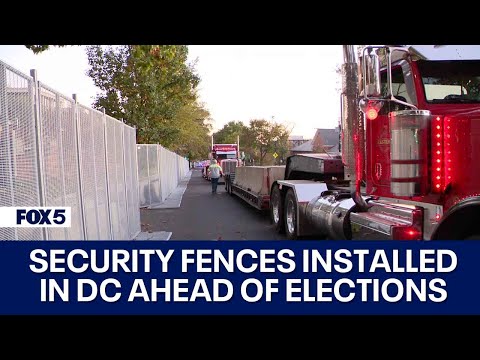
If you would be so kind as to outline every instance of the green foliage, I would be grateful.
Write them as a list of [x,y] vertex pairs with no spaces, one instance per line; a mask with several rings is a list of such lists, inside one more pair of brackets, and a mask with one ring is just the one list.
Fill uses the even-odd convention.
[[[138,45],[104,46],[95,45],[87,47],[87,55],[90,68],[86,73],[102,92],[97,95],[93,107],[105,110],[107,114],[137,128],[137,143],[158,143],[191,159],[205,158],[208,153],[210,141],[208,134],[211,130],[209,122],[210,113],[197,100],[196,89],[201,79],[195,72],[195,63],[187,64],[188,47],[173,45]],[[63,47],[67,45],[24,45],[36,54],[49,50],[52,46]]]
[[243,122],[239,121],[230,121],[221,129],[213,135],[215,143],[224,144],[231,144],[236,143],[239,136],[241,145],[245,139],[247,127]]
[[41,53],[49,49],[50,49],[51,46],[60,47],[64,47],[68,45],[25,45],[26,48],[32,51],[36,54]]
[[[94,107],[105,108],[106,113],[118,119],[124,119],[129,125],[137,127],[137,143],[159,143],[172,150],[177,150],[186,155],[191,152],[190,158],[196,157],[198,152],[205,151],[204,158],[208,151],[208,134],[209,128],[206,122],[209,118],[209,113],[204,107],[198,104],[196,90],[200,80],[194,69],[194,64],[187,64],[188,46],[166,45],[130,45],[105,47],[96,45],[87,47],[87,54],[90,67],[87,73],[102,91],[95,100]],[[188,149],[186,144],[192,148]]]
[[[213,135],[215,143],[231,144],[237,142],[237,136],[240,136],[240,151],[244,152],[248,163],[263,165],[279,164],[280,159],[285,159],[288,152],[288,137],[291,133],[284,125],[266,120],[262,119],[250,120],[248,127],[239,121],[232,121],[227,124],[220,130]],[[275,152],[279,155],[276,159],[272,156]]]
[[[262,119],[254,119],[250,121],[248,127],[239,121],[232,121],[227,124],[220,130],[213,135],[215,143],[236,143],[238,135],[240,138],[240,151],[244,151],[249,162],[261,165],[278,164],[280,160],[286,158],[288,151],[288,138],[290,131],[284,125],[274,122]],[[275,152],[279,155],[276,159],[272,156]]]
[[210,115],[208,111],[202,105],[195,102],[186,105],[179,110],[176,117],[176,123],[179,131],[177,141],[172,145],[170,149],[183,156],[187,156],[190,161],[202,160],[205,159],[209,151],[210,141],[210,136],[208,135],[212,128],[210,122],[205,121]]
[[250,121],[249,131],[248,129],[249,137],[252,142],[252,147],[255,151],[255,157],[258,158],[260,165],[263,165],[267,162],[272,163],[277,161],[271,156],[276,152],[280,157],[285,156],[288,151],[288,139],[290,132],[286,129],[284,125],[275,122],[271,122],[264,119],[255,119]]

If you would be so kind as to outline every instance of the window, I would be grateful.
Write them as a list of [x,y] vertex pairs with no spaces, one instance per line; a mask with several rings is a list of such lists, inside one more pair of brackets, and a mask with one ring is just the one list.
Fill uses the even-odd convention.
[[423,60],[418,62],[418,66],[424,87],[427,102],[434,103],[480,103],[480,61],[476,60],[438,61],[431,61]]
[[[402,67],[398,66],[392,68],[392,92],[395,97],[402,101],[405,101],[412,104],[412,100],[409,94],[404,78],[403,71]],[[388,72],[384,71],[381,76],[381,81],[382,97],[389,97],[388,88],[388,82],[387,73]]]

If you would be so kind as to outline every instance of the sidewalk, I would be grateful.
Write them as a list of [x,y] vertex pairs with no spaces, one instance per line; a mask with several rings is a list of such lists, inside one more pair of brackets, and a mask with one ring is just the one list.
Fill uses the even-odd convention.
[[184,178],[180,181],[175,190],[167,197],[163,203],[147,207],[149,209],[160,209],[179,208],[181,204],[183,196],[187,188],[188,182],[190,181],[192,174],[192,170],[190,170],[188,174],[186,174]]
[[[176,188],[162,203],[150,206],[147,209],[151,210],[156,209],[168,209],[179,208],[181,205],[182,199],[192,175],[192,168],[179,183]],[[163,240],[167,241],[172,237],[172,232],[164,231],[143,231],[133,240],[142,240],[140,241],[149,240]]]
[[[224,185],[219,185],[217,194],[211,194],[211,183],[203,178],[201,169],[194,169],[188,182],[188,186],[183,195],[180,207],[170,208],[141,209],[141,221],[143,225],[142,231],[172,232],[169,241],[184,240],[205,240],[209,241],[226,240],[286,240],[285,236],[274,231],[273,226],[270,222],[269,212],[261,212],[236,196],[232,196],[225,191]],[[162,206],[179,206],[179,194],[183,191],[180,187],[185,187],[184,183],[170,196],[170,201],[166,201]],[[175,204],[173,198],[177,198]]]

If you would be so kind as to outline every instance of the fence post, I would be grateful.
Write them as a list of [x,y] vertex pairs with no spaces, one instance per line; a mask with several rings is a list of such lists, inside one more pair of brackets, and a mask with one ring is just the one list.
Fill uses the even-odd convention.
[[137,134],[137,130],[136,126],[135,126],[131,136],[133,138],[130,140],[135,146],[135,150],[132,155],[133,156],[132,160],[132,164],[134,168],[133,175],[134,176],[133,181],[135,189],[134,196],[134,208],[135,212],[134,215],[135,225],[134,238],[141,232],[140,207],[140,198],[139,175],[138,153]]
[[[55,95],[56,111],[56,121],[58,125],[59,148],[60,164],[60,170],[62,182],[62,204],[66,207],[66,195],[65,172],[64,168],[63,143],[63,128],[60,113],[60,97],[57,92]],[[69,238],[68,233],[69,235],[68,227],[63,227],[65,240]]]
[[[122,139],[123,161],[123,170],[124,168],[123,174],[124,182],[125,204],[125,208],[127,219],[127,230],[126,232],[128,237],[130,237],[130,221],[129,206],[128,206],[130,201],[129,200],[127,188],[130,184],[127,183],[127,177],[126,172],[127,170],[131,171],[131,155],[130,157],[130,161],[127,168],[126,159],[126,154],[127,148],[125,142],[125,127],[128,126],[124,123],[123,123],[121,129],[122,127]],[[131,240],[133,239],[129,239],[127,240]],[[135,150],[136,152],[136,147]]]
[[159,182],[158,189],[160,196],[160,201],[162,202],[164,201],[163,196],[162,188],[161,163],[161,150],[160,145],[157,144],[156,146],[157,160],[157,170],[158,178]]
[[75,134],[75,138],[77,150],[77,173],[79,188],[79,203],[80,205],[83,237],[84,240],[87,240],[86,223],[84,204],[83,200],[84,192],[82,178],[81,158],[82,158],[81,146],[80,137],[81,139],[80,132],[80,126],[78,113],[77,102],[77,95],[73,93],[72,97],[74,101],[74,114]]
[[[40,107],[40,92],[38,78],[36,69],[31,69],[30,74],[33,79],[34,107],[35,126],[36,140],[37,170],[38,176],[39,198],[40,202],[40,206],[46,206],[45,201],[45,187],[43,175],[44,174],[43,161],[43,150],[41,138],[42,130]],[[47,228],[43,226],[42,231],[44,240],[48,240],[48,235]]]
[[148,145],[145,145],[146,156],[147,170],[148,188],[148,192],[149,196],[148,201],[148,206],[150,206],[152,204],[151,199],[151,187],[150,170],[150,166],[149,153],[149,149]]
[[106,178],[106,194],[108,219],[110,231],[110,239],[114,241],[114,232],[111,215],[110,191],[109,177],[109,173],[111,170],[109,169],[108,152],[108,144],[107,129],[106,112],[104,108],[102,108],[102,116],[104,127],[103,126],[104,132],[104,148],[105,152]]

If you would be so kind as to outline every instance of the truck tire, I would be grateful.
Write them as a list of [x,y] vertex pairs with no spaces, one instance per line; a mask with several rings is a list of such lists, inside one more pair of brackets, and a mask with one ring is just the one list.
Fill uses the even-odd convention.
[[284,208],[282,200],[281,192],[278,185],[273,185],[272,192],[270,198],[270,219],[277,233],[284,233],[285,231],[284,212]]
[[297,217],[297,204],[295,196],[293,189],[289,189],[286,194],[284,206],[284,220],[286,237],[290,240],[294,240],[298,239],[297,234],[297,228],[298,224]]
[[227,176],[225,179],[226,186],[226,190],[229,195],[232,195],[231,183],[231,179],[230,176]]

